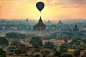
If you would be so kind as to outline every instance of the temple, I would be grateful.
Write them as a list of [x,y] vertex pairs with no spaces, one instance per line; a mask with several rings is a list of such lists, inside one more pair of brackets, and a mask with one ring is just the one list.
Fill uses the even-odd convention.
[[46,30],[46,25],[44,25],[42,21],[41,16],[40,17],[40,18],[38,22],[38,24],[37,24],[33,27],[35,31],[36,30]]
[[59,20],[58,24],[62,24],[61,20]]
[[47,23],[50,23],[50,21],[49,19]]
[[74,26],[73,31],[79,31],[79,28],[78,30],[77,26],[75,22],[75,28]]
[[27,22],[29,21],[27,17],[26,23]]

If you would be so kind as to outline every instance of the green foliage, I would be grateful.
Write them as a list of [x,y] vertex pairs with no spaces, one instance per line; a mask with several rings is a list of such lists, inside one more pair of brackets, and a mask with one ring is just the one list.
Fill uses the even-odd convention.
[[37,42],[36,41],[33,45],[34,48],[39,48],[39,43]]
[[40,57],[40,54],[35,54],[35,57]]
[[76,48],[76,45],[72,45],[71,48],[74,49]]
[[45,42],[43,46],[45,48],[51,49],[55,47],[55,46],[52,42],[48,41],[49,42]]
[[27,50],[29,50],[29,46],[26,46]]
[[73,33],[69,32],[61,32],[60,36],[62,36],[64,34],[68,35],[68,39],[69,38],[73,37]]
[[72,57],[72,55],[70,54],[66,54],[66,53],[61,56],[63,57]]
[[73,52],[74,56],[79,56],[80,55],[80,51],[78,49]]
[[78,32],[75,34],[79,36],[77,37],[83,37],[84,35],[84,33],[80,32]]
[[67,43],[66,43],[61,44],[67,47],[70,48],[70,45]]
[[15,47],[11,46],[7,48],[7,51],[12,52],[14,51]]
[[68,47],[67,47],[63,45],[60,46],[60,51],[63,53],[68,51]]
[[4,46],[8,46],[9,45],[9,41],[5,38],[4,37],[0,37],[0,45],[2,45],[4,49]]
[[84,57],[86,57],[86,51],[84,51],[83,56]]
[[82,40],[81,38],[74,38],[76,39],[72,39],[72,41],[68,44],[72,45],[76,45],[77,46],[78,44],[79,46]]
[[21,52],[22,53],[26,53],[27,49],[26,45],[24,44],[19,44],[17,48],[19,48]]
[[37,36],[34,34],[29,34],[28,37],[31,38]]
[[68,38],[67,34],[63,34],[62,37],[62,38],[67,44]]
[[32,40],[31,38],[29,43],[33,44],[32,45],[32,46],[36,43],[34,42],[38,42],[40,47],[41,45],[42,47],[42,41],[39,37],[35,36],[37,37],[32,37]]
[[55,51],[54,54],[56,56],[61,56],[61,51]]
[[49,34],[54,38],[56,37],[59,32],[56,32],[54,33]]
[[55,52],[56,50],[57,52],[56,48],[51,49]]
[[44,54],[50,54],[50,50],[41,50],[41,53]]
[[10,32],[6,34],[6,37],[9,39],[21,39],[19,38],[24,39],[25,39],[26,35],[26,34],[19,33],[15,32]]
[[11,52],[6,55],[13,55],[13,52]]
[[34,54],[34,50],[32,50],[32,54]]
[[11,44],[11,45],[16,46],[18,45],[18,40],[14,40]]
[[6,52],[2,49],[0,47],[0,57],[6,57]]
[[16,48],[14,51],[14,53],[20,55],[21,52],[20,49]]
[[45,36],[47,37],[38,36],[42,39],[54,39],[56,37],[50,36]]
[[35,53],[36,52],[40,52],[40,49],[38,49],[34,48]]
[[83,44],[86,46],[86,39],[82,39]]

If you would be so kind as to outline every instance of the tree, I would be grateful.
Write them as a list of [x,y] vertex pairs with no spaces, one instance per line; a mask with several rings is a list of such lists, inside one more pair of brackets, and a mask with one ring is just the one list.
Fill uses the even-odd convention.
[[79,56],[80,55],[80,51],[78,49],[73,52],[74,56]]
[[16,48],[14,51],[14,53],[18,54],[19,56],[21,52],[20,49]]
[[17,47],[18,43],[18,40],[15,40],[10,44]]
[[11,46],[7,48],[7,51],[12,52],[14,51],[15,47]]
[[71,32],[61,32],[60,35],[61,36],[64,34],[68,35],[68,39],[69,38],[73,37],[73,33]]
[[35,57],[40,57],[40,54],[36,54]]
[[37,42],[36,41],[33,45],[34,48],[39,48],[39,43]]
[[86,57],[86,51],[84,51],[83,56],[84,57]]
[[26,35],[26,34],[19,33],[15,32],[10,32],[6,34],[6,37],[9,39],[21,39],[19,38],[24,39],[25,39]]
[[56,37],[59,32],[53,32],[55,33],[51,33],[51,35],[53,38],[57,38]]
[[6,52],[2,49],[0,47],[0,57],[6,57]]
[[56,56],[61,56],[61,51],[55,51],[54,54]]
[[21,53],[26,53],[27,48],[25,44],[19,44],[17,48],[20,49]]
[[55,52],[56,50],[57,52],[56,48],[51,49]]
[[42,41],[39,37],[35,36],[37,37],[32,37],[32,40],[31,38],[29,43],[33,44],[31,45],[33,46],[35,42],[38,42],[41,47],[42,45]]
[[19,37],[18,38],[18,33],[14,32],[10,32],[6,34],[6,36],[8,39],[13,38],[14,39],[18,39]]
[[41,50],[41,54],[43,54],[43,57],[46,57],[46,54],[50,54],[50,50]]
[[66,53],[61,56],[63,57],[72,57],[72,55],[70,54],[66,54]]
[[2,45],[4,49],[4,46],[8,46],[9,45],[9,41],[5,38],[4,37],[0,37],[0,45]]
[[81,38],[74,38],[76,39],[72,39],[72,40],[69,44],[71,48],[74,46],[75,46],[75,47],[80,45],[81,43],[82,42],[83,42]]
[[63,34],[62,37],[62,38],[67,44],[68,38],[67,34]]
[[60,46],[60,51],[63,53],[68,51],[68,47],[67,47],[63,45]]
[[52,42],[48,41],[49,42],[45,42],[43,46],[45,48],[51,49],[55,47],[55,46]]
[[70,48],[70,45],[67,43],[66,43],[61,44],[67,47]]

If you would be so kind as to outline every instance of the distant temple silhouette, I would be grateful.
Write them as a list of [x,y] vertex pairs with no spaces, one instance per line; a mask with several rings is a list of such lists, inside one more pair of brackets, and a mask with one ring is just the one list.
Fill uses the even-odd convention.
[[79,28],[78,30],[77,26],[75,22],[75,28],[74,26],[73,31],[79,31]]
[[37,24],[33,27],[35,31],[36,30],[46,30],[46,25],[44,25],[42,21],[41,16],[40,17],[40,18],[38,22],[38,24]]
[[62,24],[61,20],[59,20],[58,24]]
[[27,17],[26,23],[27,22],[29,21]]
[[50,23],[50,21],[49,19],[47,23]]

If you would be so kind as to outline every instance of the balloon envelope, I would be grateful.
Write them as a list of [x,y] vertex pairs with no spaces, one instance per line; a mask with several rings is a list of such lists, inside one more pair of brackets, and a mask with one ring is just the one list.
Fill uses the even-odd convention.
[[37,8],[40,12],[44,7],[44,3],[42,2],[38,2],[36,5]]

